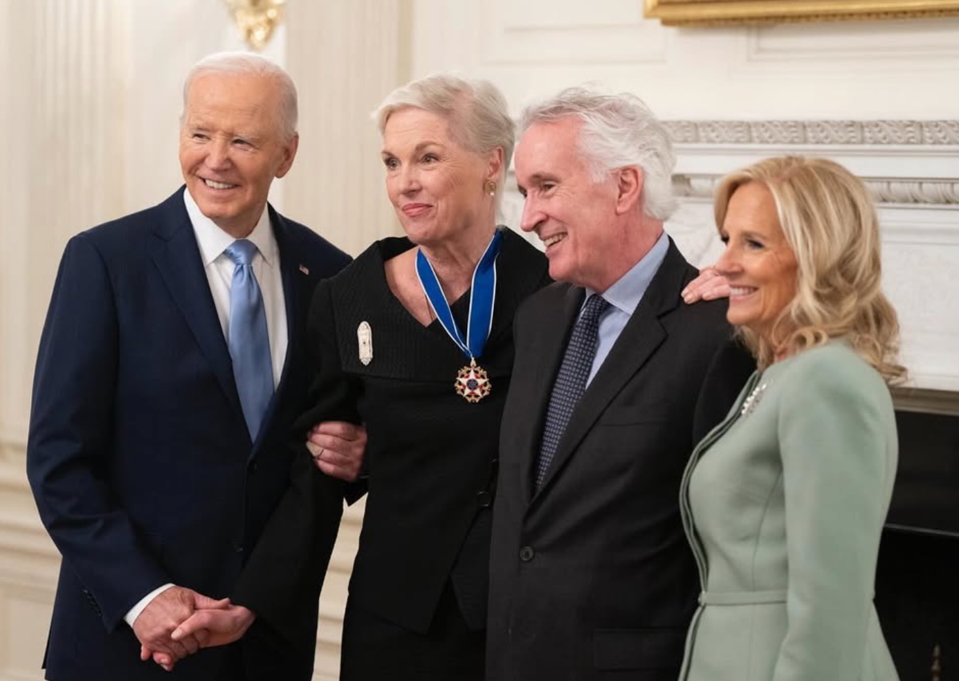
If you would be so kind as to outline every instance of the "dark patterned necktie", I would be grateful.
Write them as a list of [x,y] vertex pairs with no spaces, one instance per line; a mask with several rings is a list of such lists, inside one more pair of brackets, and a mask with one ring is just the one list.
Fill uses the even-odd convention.
[[573,411],[583,395],[595,354],[600,317],[610,304],[599,295],[594,294],[589,298],[573,330],[551,393],[537,464],[536,477],[536,490],[541,486]]

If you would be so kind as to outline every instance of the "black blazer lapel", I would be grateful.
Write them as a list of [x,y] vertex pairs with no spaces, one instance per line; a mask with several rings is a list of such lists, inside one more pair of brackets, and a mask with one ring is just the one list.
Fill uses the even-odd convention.
[[[537,350],[529,354],[536,358],[529,380],[523,382],[524,393],[518,403],[528,410],[529,419],[516,448],[528,458],[520,463],[521,487],[527,503],[532,499],[534,487],[533,474],[539,451],[546,414],[553,385],[565,352],[568,339],[583,303],[584,291],[581,287],[567,287],[558,307],[551,308],[543,318],[531,319],[534,334],[528,345]],[[551,472],[557,464],[554,460]],[[514,379],[513,386],[517,385]]]
[[152,245],[152,259],[174,300],[183,314],[202,352],[209,362],[227,398],[242,417],[242,412],[233,374],[229,350],[221,328],[194,232],[183,202],[182,189],[156,208],[159,212],[159,219],[154,231],[156,237]]
[[687,264],[670,239],[670,246],[665,258],[642,299],[574,411],[559,444],[553,461],[540,489],[543,492],[608,406],[620,391],[653,356],[657,349],[666,339],[668,335],[659,318],[676,308],[679,302]]

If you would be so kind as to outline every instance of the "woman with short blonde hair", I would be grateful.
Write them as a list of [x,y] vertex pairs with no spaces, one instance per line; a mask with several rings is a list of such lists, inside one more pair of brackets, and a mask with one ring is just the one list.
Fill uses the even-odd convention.
[[[353,681],[444,679],[483,680],[491,511],[498,465],[498,432],[513,365],[512,319],[521,301],[549,282],[546,257],[518,235],[495,221],[514,144],[514,130],[503,96],[491,83],[438,74],[408,83],[389,94],[373,115],[382,136],[381,160],[387,194],[405,235],[377,240],[336,277],[321,281],[312,299],[308,344],[316,363],[310,406],[302,423],[343,420],[367,426],[365,476],[350,492],[367,495],[362,531],[350,581],[342,634],[340,680]],[[281,563],[283,556],[309,555],[318,539],[309,522],[310,495],[291,496],[273,517],[243,573],[259,617],[280,628],[290,603],[317,592],[324,575],[315,571],[282,580],[273,579],[277,572],[304,573],[304,566]],[[324,449],[336,441],[314,428],[309,446],[322,471]],[[302,490],[316,484],[312,463],[296,460]]]

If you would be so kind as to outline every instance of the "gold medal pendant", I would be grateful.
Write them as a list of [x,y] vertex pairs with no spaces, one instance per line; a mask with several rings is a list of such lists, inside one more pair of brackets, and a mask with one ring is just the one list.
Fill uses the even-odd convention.
[[470,403],[477,403],[490,394],[492,385],[485,370],[481,367],[477,365],[475,359],[471,359],[470,365],[462,368],[459,371],[454,385],[457,393]]

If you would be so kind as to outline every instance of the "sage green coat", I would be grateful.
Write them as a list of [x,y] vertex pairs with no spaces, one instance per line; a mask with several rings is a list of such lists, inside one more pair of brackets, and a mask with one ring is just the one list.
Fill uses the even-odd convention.
[[696,447],[680,488],[684,527],[697,559],[703,592],[689,631],[681,680],[687,681],[890,681],[898,678],[879,625],[872,599],[881,530],[887,513],[897,465],[897,436],[890,394],[879,374],[842,342],[833,342],[780,361],[750,379],[729,416]]

